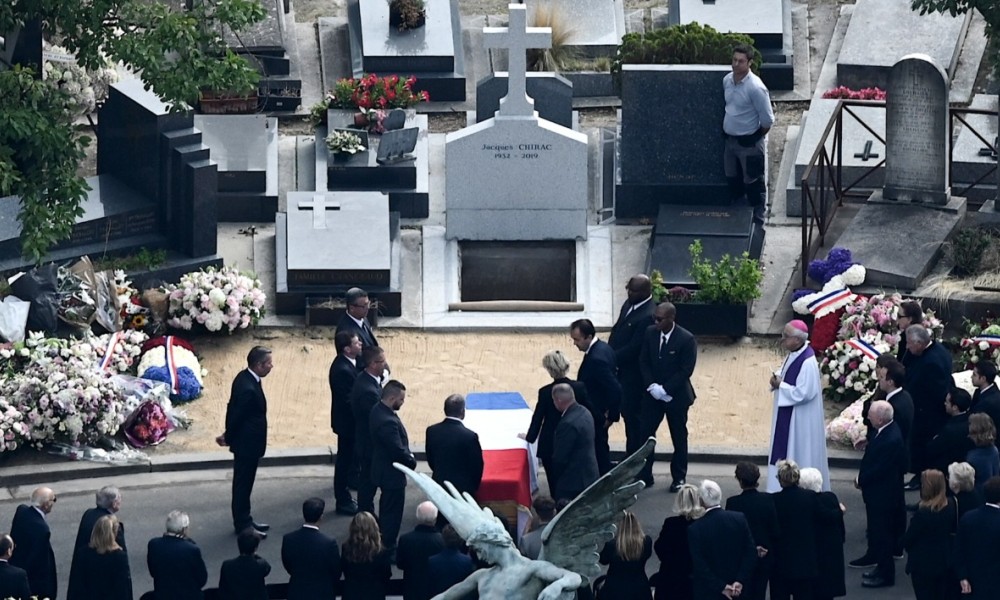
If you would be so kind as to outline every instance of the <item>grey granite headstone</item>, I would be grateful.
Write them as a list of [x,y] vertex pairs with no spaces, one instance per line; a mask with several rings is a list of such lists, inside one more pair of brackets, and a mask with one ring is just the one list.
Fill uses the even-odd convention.
[[407,116],[405,111],[397,108],[390,111],[383,122],[383,128],[387,131],[402,129],[405,124]]
[[948,118],[948,78],[944,70],[927,55],[915,54],[904,57],[894,65],[890,73],[887,92],[886,123],[887,144],[885,182],[883,196],[886,200],[944,205],[948,203],[949,190],[948,163],[949,157]]
[[[572,112],[573,84],[559,74],[536,72],[528,72],[526,83],[527,92],[534,102],[534,107],[540,117],[568,128],[572,128],[573,116]],[[494,116],[499,107],[500,100],[507,92],[507,72],[497,72],[480,80],[476,89],[476,122],[482,122]]]
[[669,19],[671,24],[684,24],[697,23],[710,26],[720,32],[733,32],[746,34],[752,36],[758,50],[766,48],[781,48],[783,44],[783,0],[715,0],[709,3],[702,0],[669,0]]
[[[316,286],[365,282],[374,285],[388,286],[391,260],[390,243],[390,223],[387,198],[378,192],[319,192],[289,192],[287,216],[287,285],[292,286]],[[361,245],[356,241],[360,239],[365,240]]]
[[419,129],[415,127],[406,129],[387,131],[381,135],[377,150],[376,162],[383,164],[405,160],[412,160],[416,157],[411,154],[415,148],[418,140]]
[[484,28],[484,41],[487,47],[509,47],[509,90],[494,118],[450,134],[446,137],[446,235],[448,239],[471,240],[533,240],[586,239],[588,198],[587,139],[585,135],[539,118],[526,91],[526,48],[549,45],[549,29],[526,28],[525,6],[511,4],[509,28]]
[[703,205],[728,204],[730,200],[723,168],[724,139],[721,132],[725,103],[721,79],[731,70],[729,66],[709,65],[624,65],[622,73],[622,98],[620,138],[618,152],[620,165],[615,215],[625,218],[656,218],[661,203]]
[[971,13],[954,16],[934,12],[924,15],[911,9],[911,0],[857,0],[837,62],[837,83],[854,89],[876,86],[886,90],[890,68],[903,57],[918,52],[928,55],[950,74],[954,74]]

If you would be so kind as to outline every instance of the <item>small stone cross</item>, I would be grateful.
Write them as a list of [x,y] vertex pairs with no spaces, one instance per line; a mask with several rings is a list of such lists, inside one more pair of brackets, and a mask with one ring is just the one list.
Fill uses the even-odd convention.
[[994,141],[992,146],[989,145],[985,146],[978,151],[978,155],[984,157],[989,157],[994,161],[998,160],[998,154],[997,149],[1000,148],[1000,135]]
[[341,206],[340,203],[332,199],[327,200],[327,195],[323,194],[315,194],[310,201],[300,201],[298,204],[298,209],[311,209],[313,213],[313,229],[327,229],[326,220],[326,211],[331,210],[340,210]]
[[497,117],[507,117],[534,116],[533,102],[526,93],[526,72],[527,68],[526,51],[530,49],[543,49],[551,47],[551,28],[527,27],[526,8],[523,4],[509,4],[509,27],[487,27],[483,29],[484,43],[487,48],[506,48],[508,52],[508,91],[506,96],[501,99]]
[[867,140],[861,153],[855,153],[854,157],[862,160],[862,162],[866,162],[871,159],[879,158],[879,154],[873,153],[871,152],[873,144],[873,140]]

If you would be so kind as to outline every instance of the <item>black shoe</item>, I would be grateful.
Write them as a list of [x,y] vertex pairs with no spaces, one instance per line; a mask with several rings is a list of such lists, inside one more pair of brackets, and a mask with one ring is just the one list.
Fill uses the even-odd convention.
[[349,504],[337,505],[335,509],[336,514],[348,516],[352,516],[360,512],[356,503],[353,502]]
[[258,537],[262,540],[266,539],[268,535],[267,532],[254,528],[253,529],[254,533],[256,533]]
[[882,576],[875,576],[877,577],[863,579],[862,583],[862,587],[869,588],[877,588],[894,586],[894,581]]
[[637,481],[642,481],[645,485],[644,489],[647,489],[653,487],[655,482],[654,482],[653,478],[647,479],[638,478],[633,481],[639,482]]
[[874,567],[877,565],[877,561],[870,558],[867,555],[851,561],[848,564],[849,567],[854,568],[863,568],[865,569]]
[[669,493],[677,493],[685,483],[685,479],[681,479],[672,482],[669,488]]
[[270,530],[270,525],[253,522],[252,527],[259,532],[265,533]]

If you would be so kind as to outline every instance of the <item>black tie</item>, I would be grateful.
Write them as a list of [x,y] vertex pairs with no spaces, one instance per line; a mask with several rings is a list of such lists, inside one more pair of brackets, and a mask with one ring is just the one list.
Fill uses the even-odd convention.
[[662,357],[662,353],[665,345],[666,343],[666,338],[662,333],[660,337],[660,342],[658,354],[658,357]]

